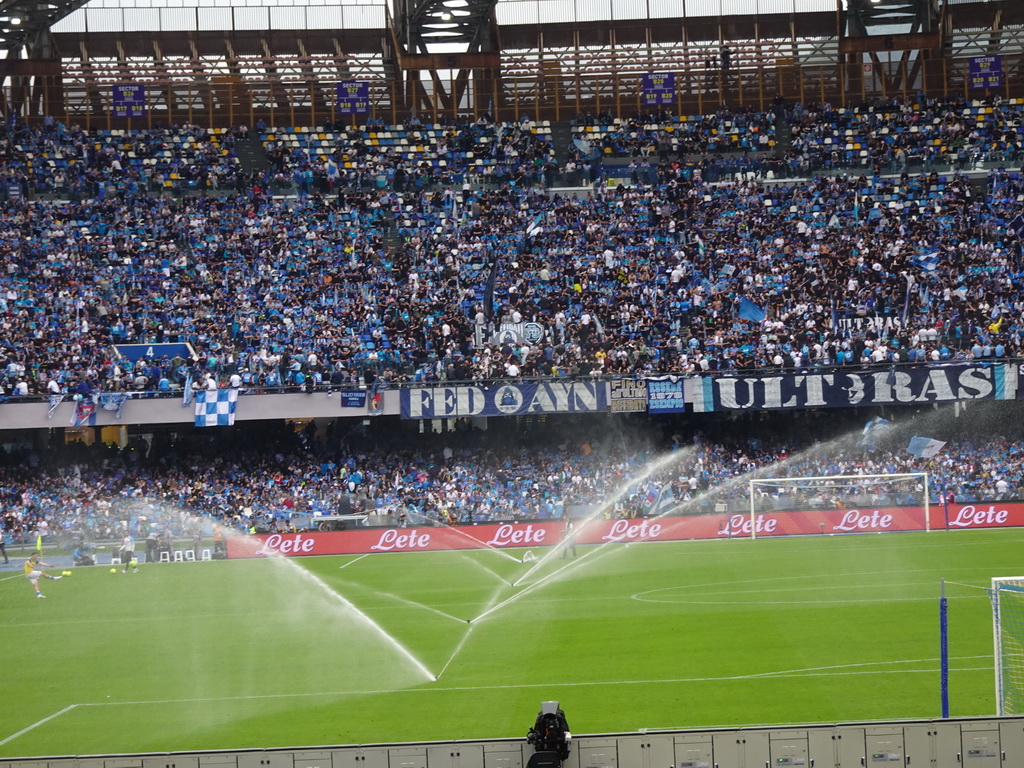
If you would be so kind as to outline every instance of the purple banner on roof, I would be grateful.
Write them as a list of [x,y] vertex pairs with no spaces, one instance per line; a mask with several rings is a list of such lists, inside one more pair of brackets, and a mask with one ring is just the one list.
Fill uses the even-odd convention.
[[348,113],[369,113],[369,81],[342,81],[337,84],[337,111]]
[[121,118],[128,117],[141,117],[145,115],[146,109],[146,99],[145,88],[144,84],[126,83],[112,84],[112,106],[113,116]]
[[1003,86],[1003,74],[1002,59],[1000,55],[978,56],[969,58],[969,83],[971,88],[991,88]]
[[656,106],[673,105],[675,101],[675,74],[670,72],[658,72],[656,73],[648,73],[643,75],[641,85],[642,101],[645,106]]

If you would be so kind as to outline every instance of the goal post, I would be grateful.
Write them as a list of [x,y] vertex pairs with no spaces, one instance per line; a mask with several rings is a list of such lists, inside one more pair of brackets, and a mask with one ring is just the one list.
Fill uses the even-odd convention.
[[930,531],[930,501],[929,472],[913,472],[907,473],[808,476],[802,477],[752,477],[749,482],[749,508],[752,538],[756,538],[756,522],[758,511],[772,511],[849,508],[870,506],[880,507],[919,507],[923,509],[925,529]]
[[995,673],[995,694],[998,715],[1024,715],[1024,576],[992,578],[989,593],[992,607]]

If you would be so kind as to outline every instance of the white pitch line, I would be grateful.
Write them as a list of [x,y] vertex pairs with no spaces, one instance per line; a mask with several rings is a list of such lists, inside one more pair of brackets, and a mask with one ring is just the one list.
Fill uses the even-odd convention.
[[35,723],[0,741],[0,747],[11,741],[48,722],[79,706],[78,704],[71,704],[63,709]]
[[[925,663],[937,661],[939,659],[914,659],[912,660],[901,660],[866,662],[852,664],[834,665],[783,670],[767,673],[756,673],[746,677],[752,678],[783,676],[793,674],[815,672],[838,669],[850,669],[862,667]],[[988,655],[979,656],[957,657],[958,660],[966,660],[982,658],[990,658]]]
[[365,553],[361,555],[339,567],[339,569],[343,569],[355,563],[364,558],[369,556],[370,553]]
[[[632,594],[632,599],[641,600],[644,596],[672,590],[697,589],[741,585],[765,585],[779,582],[796,581],[810,579],[820,579],[824,576],[818,572],[813,574],[801,574],[777,577],[761,577],[752,579],[686,584],[658,588]],[[904,575],[926,573],[934,573],[937,569],[914,569],[905,571],[901,570],[878,572],[872,572],[871,576]],[[843,574],[828,574],[829,579],[864,578],[864,573],[845,573]],[[954,570],[983,570],[972,568],[968,569],[951,569]],[[874,588],[869,585],[865,588]],[[736,594],[734,592],[724,594]]]
[[[939,658],[861,663],[828,667],[820,667],[743,675],[730,675],[665,679],[654,679],[529,683],[487,686],[451,686],[445,687],[430,685],[414,688],[310,692],[161,700],[119,701],[81,703],[75,706],[90,707],[209,703],[233,701],[318,697],[364,696],[368,695],[434,692],[465,692],[563,688],[586,688],[620,686],[716,682],[735,682],[800,676],[815,677],[857,675],[881,675],[914,673],[935,674],[936,666],[917,669],[896,668],[900,664],[938,664]],[[977,656],[954,657],[953,661],[962,661],[991,658],[985,655]],[[951,671],[984,671],[992,667],[959,667]],[[857,667],[884,665],[895,667],[887,670],[865,670]]]

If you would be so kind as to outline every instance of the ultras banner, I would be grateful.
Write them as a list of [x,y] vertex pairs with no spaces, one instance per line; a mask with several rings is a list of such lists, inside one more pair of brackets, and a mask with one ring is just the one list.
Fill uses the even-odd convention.
[[947,402],[1007,398],[1006,367],[1001,364],[953,365],[901,369],[887,368],[871,371],[840,371],[778,375],[732,376],[707,376],[688,380],[694,411],[794,409]]
[[550,381],[548,382],[498,383],[478,386],[416,387],[401,390],[401,417],[405,419],[420,419],[560,413],[603,412],[608,410],[606,383],[595,381]]
[[[752,516],[744,514],[641,519],[595,520],[579,524],[575,537],[577,544],[593,544],[700,539],[719,539],[795,535],[834,535],[926,530],[925,511],[921,506],[879,509],[850,509],[768,512]],[[381,528],[328,532],[235,536],[228,538],[228,555],[232,558],[406,552],[488,548],[541,548],[558,546],[562,541],[561,522],[495,523],[455,527]],[[937,505],[929,508],[927,527],[934,531],[1024,526],[1024,503],[983,502],[968,504]]]

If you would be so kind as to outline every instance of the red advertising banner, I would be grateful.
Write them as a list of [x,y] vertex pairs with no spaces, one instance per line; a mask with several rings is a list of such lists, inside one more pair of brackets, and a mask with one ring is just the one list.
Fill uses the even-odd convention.
[[[591,544],[771,536],[911,531],[926,530],[924,507],[901,507],[886,509],[857,510],[853,509],[767,512],[750,515],[675,517],[652,519],[593,520],[578,526],[575,539],[580,544]],[[562,524],[558,522],[492,524],[454,527],[388,528],[232,537],[227,540],[229,558],[352,554],[494,548],[556,547],[561,541]],[[938,505],[929,508],[930,528],[934,530],[1024,526],[1024,503],[985,503]]]

